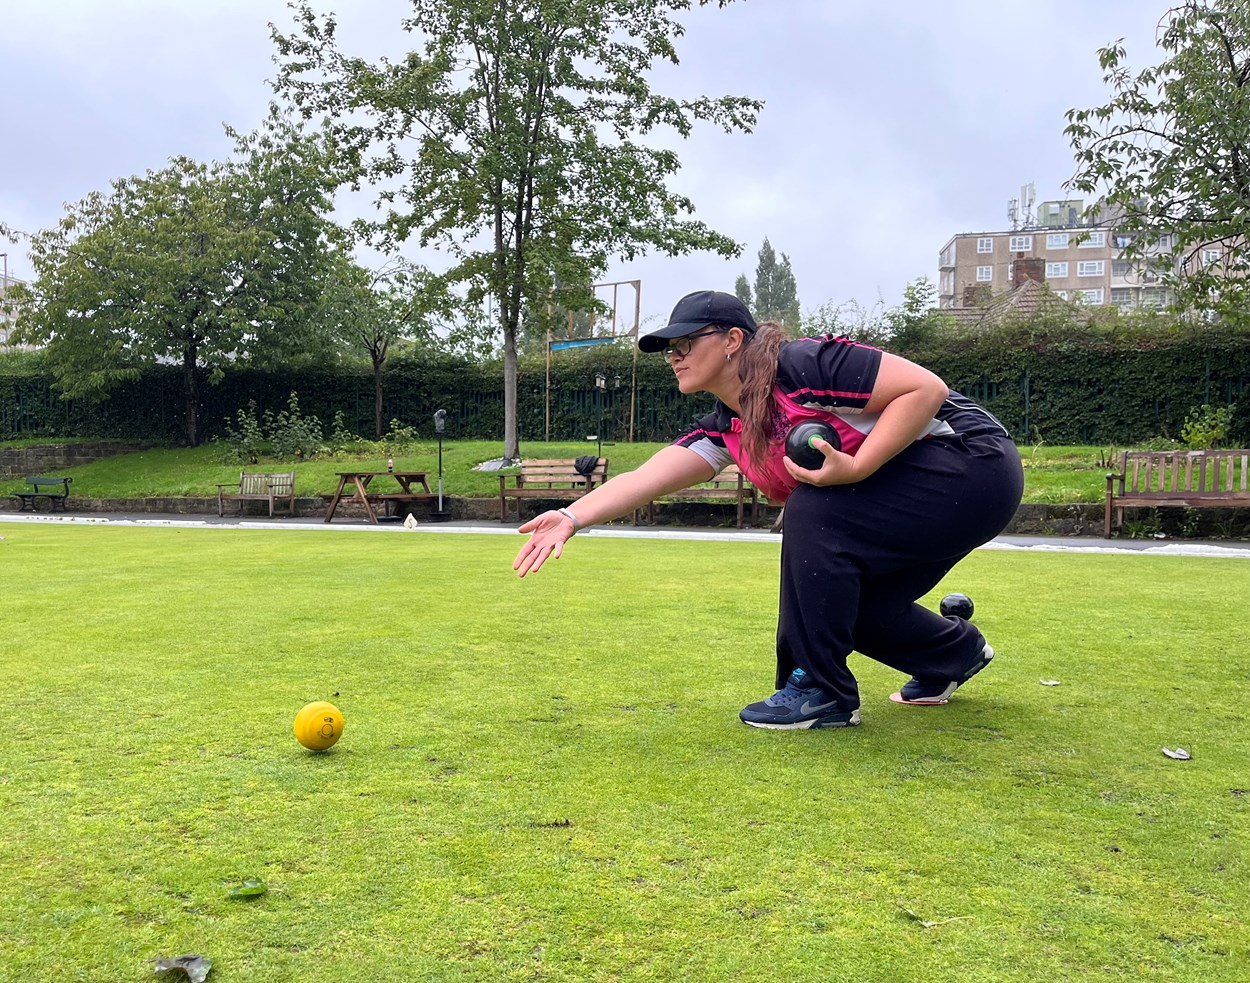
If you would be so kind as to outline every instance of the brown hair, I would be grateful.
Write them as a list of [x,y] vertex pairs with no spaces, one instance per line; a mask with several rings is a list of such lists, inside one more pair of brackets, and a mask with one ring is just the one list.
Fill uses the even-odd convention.
[[761,323],[748,344],[742,348],[738,371],[741,382],[740,400],[746,458],[757,465],[763,465],[766,457],[774,412],[773,397],[780,347],[787,340],[782,326],[773,320]]

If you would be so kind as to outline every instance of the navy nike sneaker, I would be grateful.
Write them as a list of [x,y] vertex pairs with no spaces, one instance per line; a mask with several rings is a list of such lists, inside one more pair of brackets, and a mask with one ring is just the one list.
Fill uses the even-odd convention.
[[801,729],[857,726],[861,723],[859,709],[847,710],[842,708],[821,689],[812,685],[803,669],[797,667],[788,678],[785,687],[766,699],[749,705],[740,712],[740,720],[751,726],[770,729]]

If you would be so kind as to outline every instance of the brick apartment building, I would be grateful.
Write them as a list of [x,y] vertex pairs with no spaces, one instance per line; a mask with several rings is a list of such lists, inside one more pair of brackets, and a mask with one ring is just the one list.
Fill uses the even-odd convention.
[[[1123,308],[1162,308],[1171,299],[1158,282],[1159,263],[1171,262],[1166,259],[1137,268],[1120,257],[1128,239],[1116,233],[1113,221],[1098,222],[1087,219],[1081,200],[1042,201],[1034,215],[1027,214],[1020,227],[1005,231],[963,233],[955,235],[943,246],[939,258],[939,307],[947,310],[981,306],[986,299],[1012,290],[1022,278],[1016,276],[1015,263],[1028,259],[1030,279],[1036,279],[1040,270],[1044,283],[1061,299],[1095,305],[1114,304]],[[1152,254],[1167,248],[1167,243],[1155,243]]]

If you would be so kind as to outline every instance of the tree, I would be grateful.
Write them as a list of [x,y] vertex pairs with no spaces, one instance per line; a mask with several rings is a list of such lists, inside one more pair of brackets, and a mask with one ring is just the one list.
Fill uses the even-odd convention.
[[369,271],[340,253],[335,259],[318,316],[332,335],[356,350],[362,350],[368,355],[374,376],[375,397],[374,420],[375,438],[385,435],[383,369],[393,344],[402,340],[428,346],[435,342],[434,315],[449,316],[454,305],[440,280],[421,268],[400,260],[391,261],[377,271]]
[[934,302],[937,294],[936,286],[925,276],[921,276],[905,288],[903,302],[898,306],[887,311],[883,319],[890,335],[891,342],[897,349],[912,350],[930,339],[942,322],[943,315],[937,310]]
[[754,309],[754,300],[750,284],[744,273],[738,276],[735,282],[734,292],[737,298],[749,309]]
[[1067,187],[1090,194],[1106,193],[1098,209],[1114,223],[1126,257],[1174,290],[1181,307],[1215,312],[1243,322],[1250,290],[1250,148],[1250,9],[1243,0],[1191,0],[1171,9],[1161,21],[1157,44],[1167,55],[1160,64],[1133,75],[1125,65],[1126,51],[1119,42],[1099,50],[1099,61],[1114,95],[1106,105],[1093,109],[1068,111],[1066,133],[1075,151],[1077,170]]
[[777,262],[776,253],[766,236],[758,254],[753,302],[750,288],[745,276],[740,276],[735,285],[735,294],[746,304],[751,307],[758,321],[771,320],[779,322],[793,334],[800,330],[801,322],[796,283],[788,256],[783,253],[781,264]]
[[298,5],[292,34],[272,30],[279,68],[274,88],[307,117],[332,117],[335,138],[361,182],[376,182],[384,216],[360,227],[383,249],[411,239],[447,250],[453,266],[443,274],[451,283],[464,284],[473,303],[492,295],[504,345],[504,458],[519,458],[517,423],[517,335],[523,319],[543,319],[555,284],[585,285],[563,296],[566,308],[590,309],[590,288],[614,255],[629,259],[652,248],[673,256],[703,249],[734,257],[738,244],[689,217],[695,206],[664,184],[681,166],[675,151],[644,145],[639,139],[665,126],[684,138],[698,121],[709,121],[729,131],[751,131],[761,103],[744,97],[678,99],[653,92],[646,78],[654,61],[678,62],[674,41],[684,30],[672,14],[690,9],[692,0],[415,0],[403,28],[421,37],[421,48],[397,60],[367,61],[338,51],[334,16],[318,17],[306,1]]
[[46,361],[64,397],[103,396],[117,381],[136,377],[156,362],[177,362],[183,370],[187,442],[194,447],[202,438],[199,420],[201,375],[216,381],[228,367],[249,360],[278,359],[305,344],[334,230],[325,218],[335,180],[326,168],[329,158],[323,141],[274,116],[262,132],[236,137],[237,160],[204,164],[177,156],[165,169],[115,181],[110,193],[95,192],[70,207],[58,226],[32,235],[30,256],[36,275],[29,304],[24,305],[16,325],[19,340],[46,346]]

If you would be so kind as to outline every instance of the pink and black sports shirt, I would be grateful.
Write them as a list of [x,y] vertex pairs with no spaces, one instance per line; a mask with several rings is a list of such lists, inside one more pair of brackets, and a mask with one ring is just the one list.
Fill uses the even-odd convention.
[[[746,461],[742,446],[742,421],[731,408],[720,402],[674,443],[699,453],[718,473],[731,463],[737,463],[752,481],[772,502],[784,501],[797,485],[782,465],[785,435],[792,426],[804,421],[822,421],[831,424],[840,435],[843,452],[854,456],[880,415],[864,412],[874,387],[881,360],[881,350],[841,337],[826,336],[787,341],[780,350],[774,394],[775,410],[767,460],[763,469]],[[919,439],[965,434],[991,434],[1008,437],[1008,432],[993,415],[968,398],[952,391]]]

